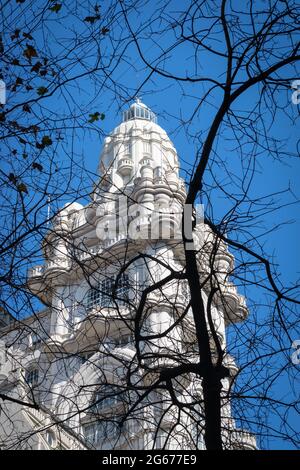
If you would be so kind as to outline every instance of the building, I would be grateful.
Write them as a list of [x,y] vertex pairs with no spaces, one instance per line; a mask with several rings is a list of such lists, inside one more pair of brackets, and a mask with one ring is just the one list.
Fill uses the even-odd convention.
[[[43,242],[44,265],[31,268],[28,277],[28,289],[49,307],[25,320],[1,325],[2,353],[0,375],[1,393],[21,401],[4,400],[0,419],[0,440],[2,448],[117,449],[204,449],[201,379],[194,374],[183,374],[175,380],[162,379],[165,372],[175,367],[195,363],[199,356],[193,319],[189,306],[189,291],[184,275],[184,253],[181,238],[181,217],[186,194],[185,183],[179,175],[179,162],[175,148],[166,133],[156,122],[156,115],[138,99],[124,114],[122,123],[105,139],[99,166],[99,180],[94,186],[90,203],[84,207],[78,203],[67,204],[55,217]],[[255,438],[248,433],[235,429],[226,392],[238,369],[232,357],[226,353],[226,324],[243,321],[248,313],[244,298],[227,278],[234,261],[227,248],[200,220],[194,229],[194,244],[198,252],[198,264],[201,280],[210,274],[213,265],[219,288],[210,310],[218,340],[224,352],[224,364],[230,369],[230,377],[223,380],[224,389],[222,410],[225,447],[230,448],[255,449]],[[202,291],[206,303],[211,283],[207,282]],[[212,337],[212,351],[216,347]]]

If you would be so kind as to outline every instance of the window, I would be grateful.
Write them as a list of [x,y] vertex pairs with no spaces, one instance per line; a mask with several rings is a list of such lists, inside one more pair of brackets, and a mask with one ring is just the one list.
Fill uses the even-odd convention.
[[128,300],[130,284],[128,274],[123,274],[118,280],[117,286],[116,283],[116,279],[112,277],[108,277],[102,280],[96,288],[90,289],[87,293],[85,302],[86,308],[89,311],[97,306],[108,307],[114,307],[116,302],[119,306],[127,302]]
[[[107,384],[98,389],[94,396],[93,403],[88,413],[90,419],[87,423],[83,424],[83,433],[89,444],[90,444],[96,447],[103,443],[106,440],[118,439],[123,428],[120,426],[121,422],[121,418],[124,414],[126,409],[126,404],[128,397],[127,392],[120,387],[112,384]],[[123,426],[126,430],[126,425]]]
[[127,299],[128,301],[129,294],[128,296],[129,292],[130,285],[129,278],[127,274],[123,274],[118,280],[118,282],[116,286],[116,290],[115,294],[118,299],[122,302],[126,302]]
[[117,422],[106,420],[98,420],[92,423],[88,423],[83,425],[83,432],[85,437],[89,444],[96,447],[100,445],[104,441],[110,439],[116,439],[120,433],[120,429]]
[[112,278],[104,278],[106,279],[102,280],[100,285],[101,291],[101,297],[100,301],[102,306],[105,307],[109,307],[113,305],[113,301],[112,297],[114,286],[114,279]]
[[31,342],[32,346],[36,346],[41,343],[41,339],[40,335],[34,333],[34,334],[31,335]]
[[95,352],[84,352],[79,355],[79,359],[81,363],[82,364],[86,363],[91,357],[94,353]]
[[121,347],[126,345],[132,342],[133,340],[133,338],[131,334],[129,333],[127,334],[121,335],[118,337],[114,339],[114,345],[117,347]]
[[26,383],[30,386],[33,387],[37,386],[39,379],[39,371],[37,368],[33,368],[26,372],[25,379]]
[[164,430],[160,428],[159,428],[156,433],[155,438],[155,448],[158,449],[165,449],[166,444],[169,437],[169,433]]
[[124,146],[124,153],[126,154],[130,154],[131,150],[131,148],[130,143],[125,143]]
[[101,299],[101,292],[96,288],[91,288],[88,292],[86,298],[86,307],[88,311],[92,310],[93,308],[101,303],[100,301]]
[[48,430],[47,432],[46,430],[46,440],[49,446],[53,448],[54,447],[55,447],[57,443],[55,435],[53,431]]
[[143,145],[143,152],[146,153],[150,153],[151,151],[151,147],[149,142],[144,142]]
[[94,397],[94,403],[92,407],[91,406],[91,411],[93,414],[97,414],[109,411],[113,408],[119,408],[124,407],[126,400],[126,394],[123,389],[114,385],[105,385],[99,389],[96,393]]

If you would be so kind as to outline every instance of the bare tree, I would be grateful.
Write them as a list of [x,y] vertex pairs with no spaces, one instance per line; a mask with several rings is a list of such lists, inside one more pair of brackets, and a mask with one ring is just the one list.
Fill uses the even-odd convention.
[[[275,230],[271,215],[283,213],[285,207],[299,202],[291,189],[255,195],[259,168],[292,161],[297,155],[297,140],[287,143],[278,131],[278,122],[288,118],[292,130],[297,121],[297,107],[291,103],[291,82],[298,77],[299,47],[299,6],[293,1],[238,2],[195,1],[181,11],[177,2],[110,2],[105,13],[97,6],[61,4],[30,2],[41,9],[32,21],[32,31],[21,27],[12,33],[12,43],[6,52],[12,76],[7,83],[15,93],[16,104],[9,102],[3,110],[7,156],[2,178],[4,222],[3,241],[3,310],[18,318],[7,354],[37,332],[44,350],[37,360],[44,380],[37,379],[34,368],[22,374],[23,355],[17,358],[21,391],[27,388],[27,397],[2,392],[1,398],[38,409],[50,418],[46,426],[79,430],[73,437],[78,446],[99,446],[97,428],[109,448],[138,447],[140,441],[131,436],[146,435],[143,446],[219,449],[256,447],[247,429],[254,431],[264,448],[273,437],[299,447],[294,421],[300,409],[295,388],[297,368],[290,359],[292,340],[300,337],[296,311],[299,304],[299,282],[284,285],[275,262],[263,245],[270,232]],[[93,201],[86,207],[70,203],[47,224],[47,193],[54,201],[81,200],[89,194],[88,184],[95,176],[85,171],[74,146],[82,136],[82,125],[88,121],[92,128],[106,116],[102,110],[92,110],[95,95],[81,103],[68,88],[92,86],[123,104],[141,91],[151,92],[169,85],[183,103],[174,119],[187,141],[192,141],[198,151],[185,166],[187,187],[173,182],[170,175],[154,175],[155,184],[169,187],[168,212],[158,209],[158,233],[153,237],[113,237],[109,220],[112,212],[123,218],[119,200],[123,197],[132,210],[128,225],[148,232],[146,220],[152,209],[132,179],[120,188],[112,178],[112,166],[121,159],[118,152],[109,166],[101,167],[102,174],[93,191]],[[57,324],[45,325],[40,314],[35,317],[35,304],[24,285],[24,266],[40,257],[37,247],[42,237],[48,273],[34,272],[28,286],[51,310]],[[199,223],[193,212],[178,223],[183,206],[196,208],[197,201],[204,205],[204,220]],[[133,88],[118,73],[129,65],[136,69],[142,78]],[[53,15],[55,24],[69,31],[65,42],[51,42]],[[6,410],[11,426],[3,446],[17,447],[12,420]],[[70,291],[71,280],[78,288],[83,280],[88,290],[83,298]],[[70,163],[56,168],[55,144],[61,162],[64,151]],[[108,232],[99,245],[96,233],[100,223]],[[36,96],[23,100],[20,91],[25,86]],[[182,47],[187,58],[184,66],[176,60]],[[4,22],[22,7],[10,7]],[[34,320],[25,320],[24,309],[34,315]],[[248,298],[249,317],[244,299],[236,287]],[[25,432],[21,445],[28,445],[28,436]],[[244,430],[239,435],[234,418]],[[50,96],[51,108],[43,104]],[[84,436],[76,437],[82,425]],[[281,390],[289,382],[288,394]],[[13,66],[22,70],[16,77]],[[165,236],[166,224],[172,237]],[[58,382],[65,376],[65,388]],[[239,369],[231,358],[237,356]],[[61,99],[66,102],[61,113]],[[59,323],[60,337],[55,335]]]

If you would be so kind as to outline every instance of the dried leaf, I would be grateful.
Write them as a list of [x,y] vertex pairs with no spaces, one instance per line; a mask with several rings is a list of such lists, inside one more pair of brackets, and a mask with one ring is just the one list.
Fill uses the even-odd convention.
[[94,24],[95,22],[96,21],[100,19],[100,15],[98,14],[94,16],[88,16],[83,20],[89,23]]
[[24,183],[19,183],[17,186],[18,191],[21,193],[23,193],[23,192],[27,194],[28,194],[28,190],[26,184]]
[[36,169],[41,172],[42,170],[43,172],[43,166],[40,164],[35,162],[33,163],[32,164],[32,168],[35,169]]
[[37,57],[37,53],[35,48],[31,45],[30,44],[26,44],[27,48],[24,50],[23,55],[24,56],[31,62],[31,60],[33,57]]
[[39,61],[35,63],[31,69],[32,72],[39,72],[39,70],[42,66],[42,63]]
[[42,140],[42,144],[45,146],[49,146],[52,145],[52,139],[48,136],[43,136]]
[[24,104],[22,109],[23,109],[24,112],[26,112],[30,113],[31,111],[30,106],[28,104]]
[[38,95],[41,96],[45,95],[48,91],[48,88],[47,88],[43,86],[39,87],[38,86],[37,91]]
[[18,39],[20,34],[20,30],[18,29],[17,29],[13,32],[15,33],[11,35],[11,40]]
[[14,184],[18,183],[17,182],[17,177],[12,173],[11,172],[8,176],[9,181],[13,183]]

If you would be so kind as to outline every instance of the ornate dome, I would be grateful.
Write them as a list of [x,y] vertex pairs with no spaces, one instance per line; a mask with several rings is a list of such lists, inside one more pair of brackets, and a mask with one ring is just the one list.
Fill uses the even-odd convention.
[[163,171],[170,170],[178,171],[178,159],[176,149],[165,131],[157,123],[157,119],[154,113],[144,104],[137,98],[135,102],[123,113],[123,120],[105,139],[100,157],[100,161],[98,170],[101,175],[109,173],[117,186],[132,184],[134,177],[140,177],[140,168],[146,159],[153,169],[160,167]]

